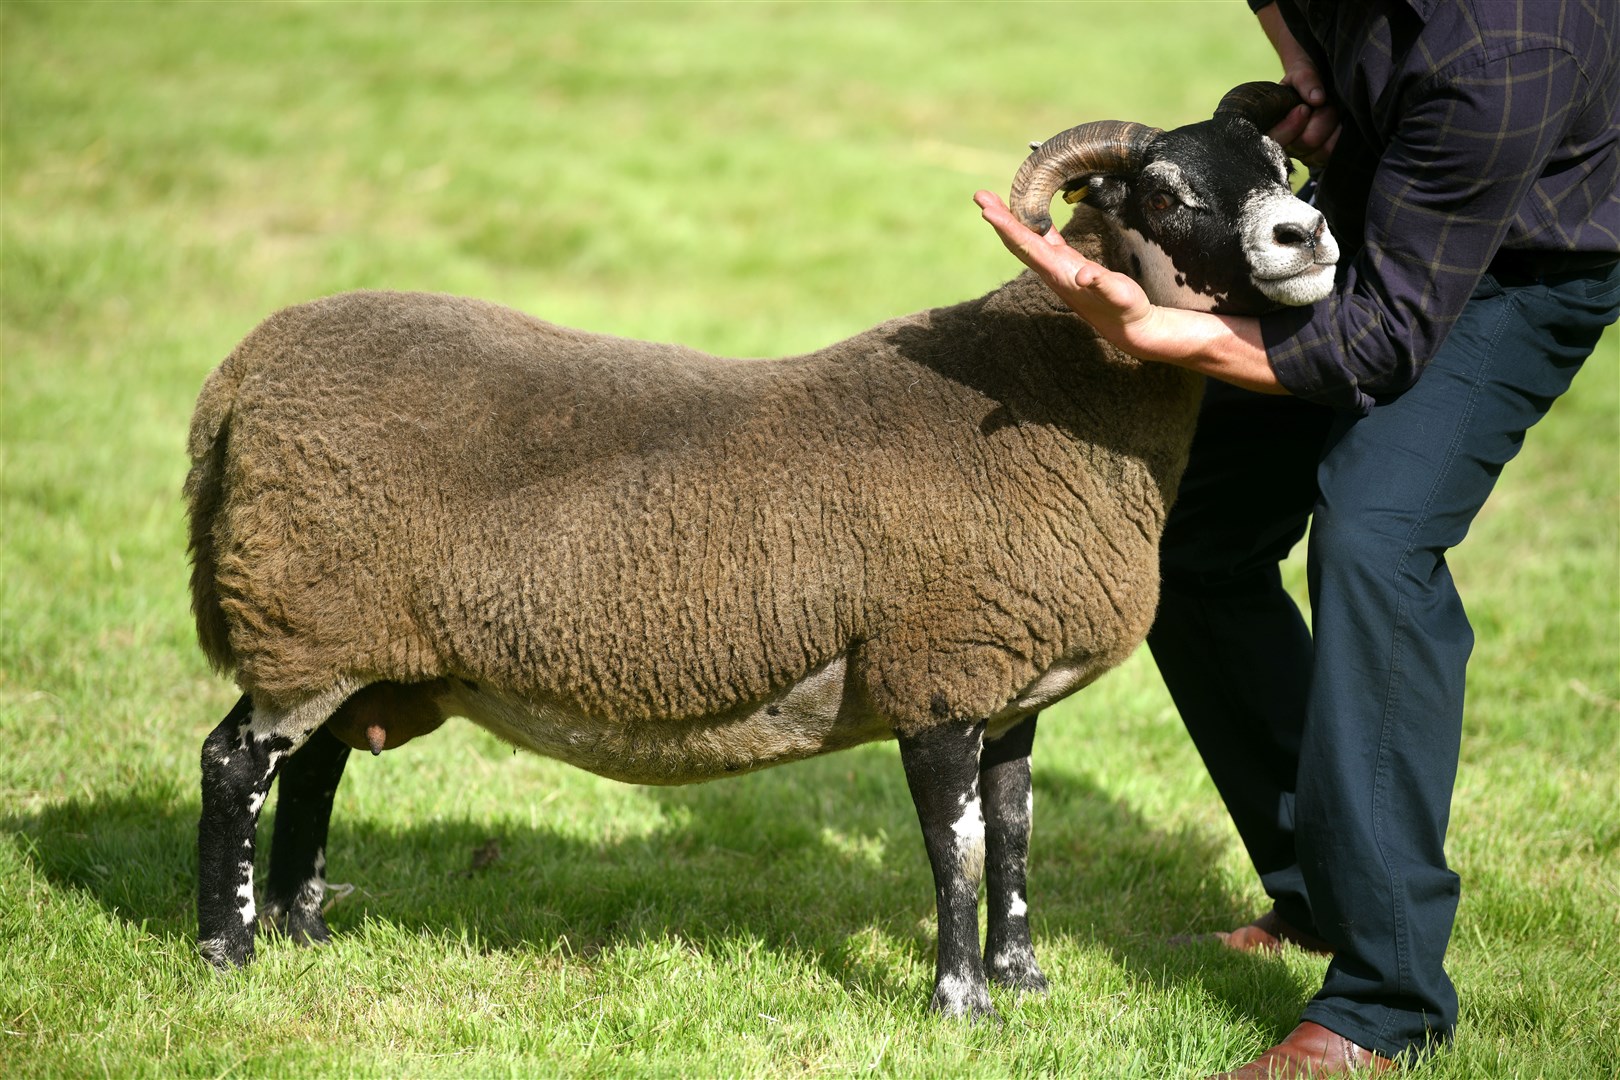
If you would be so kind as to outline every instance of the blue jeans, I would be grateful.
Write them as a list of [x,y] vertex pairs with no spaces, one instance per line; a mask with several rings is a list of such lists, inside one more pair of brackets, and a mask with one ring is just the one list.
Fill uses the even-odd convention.
[[[1457,996],[1443,966],[1460,888],[1443,854],[1463,718],[1464,673],[1474,637],[1444,557],[1460,541],[1526,432],[1564,391],[1620,307],[1620,271],[1614,269],[1508,284],[1487,275],[1416,386],[1358,419],[1291,398],[1261,396],[1211,382],[1184,482],[1164,535],[1162,604],[1148,644],[1279,915],[1336,947],[1322,988],[1303,1017],[1391,1057],[1448,1040],[1458,1016]],[[1282,586],[1278,564],[1306,530],[1312,629]]]

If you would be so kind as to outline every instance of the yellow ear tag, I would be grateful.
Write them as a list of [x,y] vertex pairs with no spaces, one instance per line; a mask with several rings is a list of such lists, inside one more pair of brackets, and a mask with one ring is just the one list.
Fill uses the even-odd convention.
[[1089,185],[1087,185],[1064,193],[1063,197],[1066,202],[1070,204],[1075,204],[1085,198],[1089,190]]

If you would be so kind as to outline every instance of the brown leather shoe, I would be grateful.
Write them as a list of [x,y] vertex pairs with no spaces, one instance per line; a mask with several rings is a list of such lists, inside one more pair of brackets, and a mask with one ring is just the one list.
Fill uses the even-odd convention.
[[1234,931],[1217,933],[1212,936],[1228,948],[1243,952],[1279,952],[1285,943],[1293,945],[1313,954],[1329,956],[1333,955],[1333,947],[1324,941],[1297,929],[1282,919],[1274,908],[1251,923]]
[[1346,1038],[1316,1023],[1307,1021],[1302,1023],[1281,1042],[1254,1060],[1231,1071],[1217,1075],[1209,1080],[1280,1080],[1356,1074],[1369,1075],[1397,1069],[1397,1062],[1358,1045]]

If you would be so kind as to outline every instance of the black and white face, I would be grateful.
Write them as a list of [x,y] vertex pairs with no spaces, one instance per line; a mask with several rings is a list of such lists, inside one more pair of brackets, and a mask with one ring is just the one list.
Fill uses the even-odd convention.
[[1289,163],[1280,146],[1249,123],[1228,116],[1163,133],[1148,147],[1143,166],[1134,176],[1093,177],[1085,201],[1113,218],[1130,264],[1129,270],[1155,304],[1230,314],[1254,314],[1282,306],[1307,305],[1325,297],[1332,288],[1339,248],[1319,211],[1294,196],[1288,186]]

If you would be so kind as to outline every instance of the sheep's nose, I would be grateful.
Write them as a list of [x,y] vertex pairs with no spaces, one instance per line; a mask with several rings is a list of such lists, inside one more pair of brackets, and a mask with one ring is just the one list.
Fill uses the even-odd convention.
[[1314,248],[1325,227],[1325,220],[1318,214],[1312,222],[1285,222],[1274,225],[1273,237],[1276,242],[1285,246],[1297,246]]

